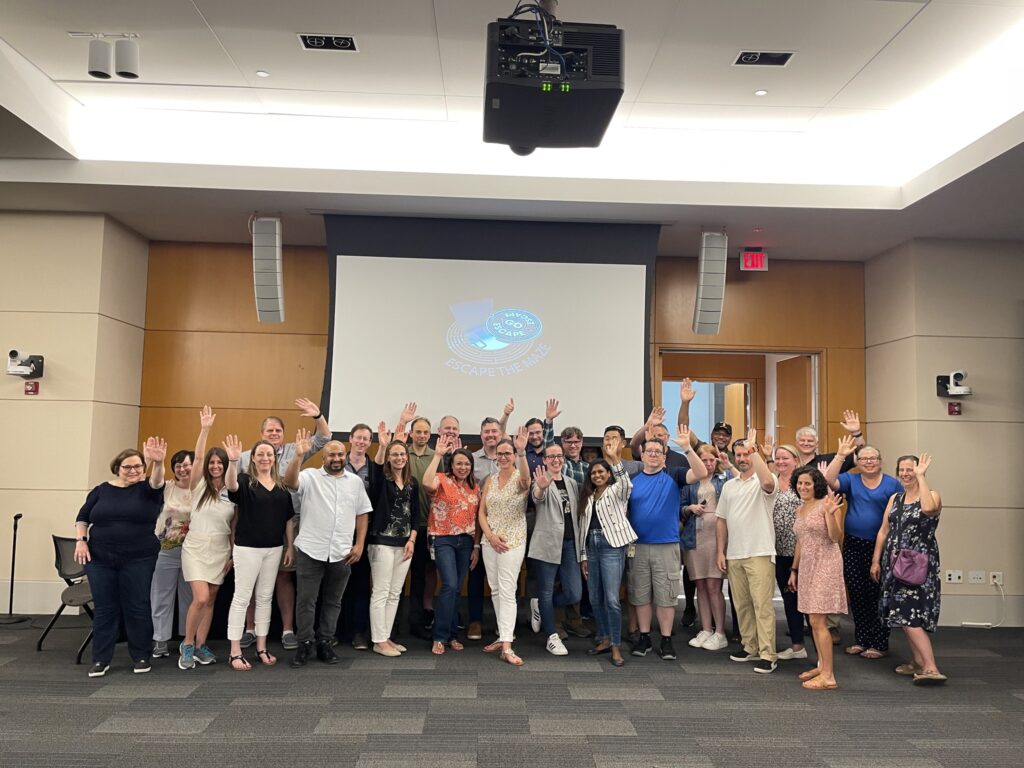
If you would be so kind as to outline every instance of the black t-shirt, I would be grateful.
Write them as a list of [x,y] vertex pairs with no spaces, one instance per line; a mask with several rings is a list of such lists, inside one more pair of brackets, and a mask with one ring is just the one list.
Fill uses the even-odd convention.
[[575,537],[571,514],[570,499],[567,487],[564,478],[560,479],[555,479],[554,482],[560,494],[562,502],[563,522],[563,540],[573,540]]
[[93,488],[76,518],[76,522],[89,524],[89,548],[92,559],[102,562],[128,561],[157,556],[159,552],[159,542],[154,532],[155,525],[163,504],[163,487],[155,489],[144,479],[125,487],[120,487],[107,482]]
[[290,494],[282,485],[276,484],[272,490],[268,490],[258,482],[250,485],[250,476],[246,473],[238,473],[238,490],[228,493],[229,499],[238,506],[238,518],[235,534],[235,543],[240,546],[255,548],[270,548],[280,546],[284,543],[286,524],[295,514]]

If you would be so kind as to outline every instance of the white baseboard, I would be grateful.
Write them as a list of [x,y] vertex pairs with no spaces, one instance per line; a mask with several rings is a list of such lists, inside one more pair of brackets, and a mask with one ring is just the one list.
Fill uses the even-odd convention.
[[940,626],[960,626],[965,622],[976,624],[988,623],[994,625],[1002,621],[1002,627],[1024,627],[1024,595],[1006,595],[1005,601],[998,595],[957,595],[943,594],[941,600]]
[[[33,581],[17,579],[15,583],[15,589],[13,609],[14,614],[44,614],[52,615],[61,604],[60,595],[67,585],[61,581]],[[9,597],[10,579],[0,580],[0,615],[7,612]],[[64,612],[72,616],[78,613],[78,609],[69,609]]]

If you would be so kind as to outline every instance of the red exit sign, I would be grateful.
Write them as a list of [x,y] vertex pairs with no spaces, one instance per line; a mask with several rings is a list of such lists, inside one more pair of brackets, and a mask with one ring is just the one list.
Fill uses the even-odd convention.
[[761,247],[745,247],[739,254],[741,271],[768,271],[767,253]]

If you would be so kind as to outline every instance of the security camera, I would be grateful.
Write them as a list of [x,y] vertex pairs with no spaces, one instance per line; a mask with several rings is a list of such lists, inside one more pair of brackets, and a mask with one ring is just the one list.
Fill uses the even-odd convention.
[[950,373],[947,393],[951,396],[965,396],[973,394],[971,388],[967,386],[963,386],[962,382],[967,378],[967,372],[963,370],[955,370]]
[[43,374],[44,360],[43,356],[37,355],[23,355],[16,349],[10,349],[8,355],[8,360],[6,374],[20,376],[25,379],[36,379],[41,378]]

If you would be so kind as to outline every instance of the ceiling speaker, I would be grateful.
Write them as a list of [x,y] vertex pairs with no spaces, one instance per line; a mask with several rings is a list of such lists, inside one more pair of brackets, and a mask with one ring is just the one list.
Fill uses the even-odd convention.
[[702,233],[698,270],[698,280],[692,327],[693,333],[713,335],[719,332],[724,302],[728,240],[726,233],[710,232]]
[[277,323],[284,322],[285,318],[282,260],[282,236],[281,219],[274,217],[261,217],[254,220],[252,230],[253,252],[253,277],[258,321],[265,323]]

